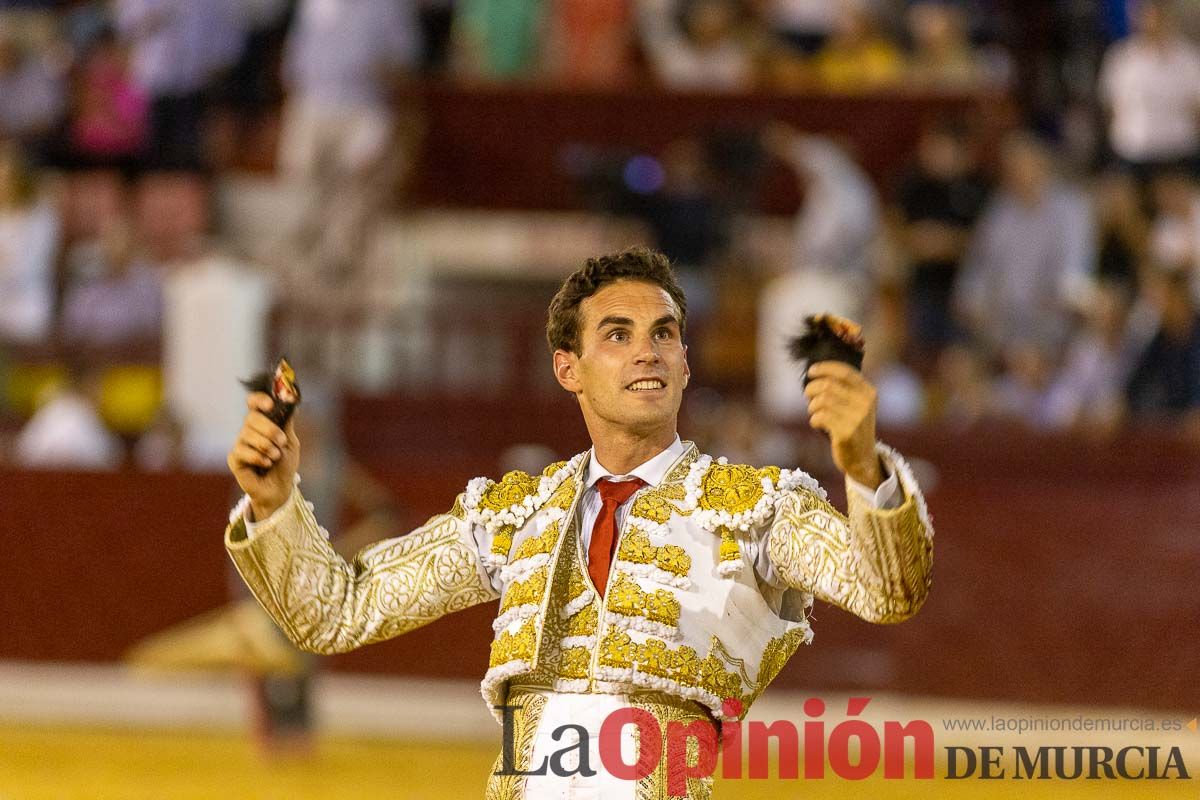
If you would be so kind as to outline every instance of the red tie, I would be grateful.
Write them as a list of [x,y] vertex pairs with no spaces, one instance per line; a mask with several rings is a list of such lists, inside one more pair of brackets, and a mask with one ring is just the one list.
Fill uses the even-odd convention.
[[616,537],[616,516],[617,508],[626,501],[640,488],[645,485],[644,481],[636,477],[629,480],[615,481],[608,478],[602,478],[596,483],[603,503],[593,525],[588,551],[588,572],[600,596],[605,594]]

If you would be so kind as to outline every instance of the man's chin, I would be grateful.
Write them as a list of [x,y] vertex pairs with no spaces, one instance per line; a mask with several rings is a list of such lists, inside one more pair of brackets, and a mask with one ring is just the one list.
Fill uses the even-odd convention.
[[632,409],[626,408],[621,416],[622,423],[630,429],[645,430],[652,430],[674,421],[678,414],[678,406],[669,406],[657,403],[638,409]]

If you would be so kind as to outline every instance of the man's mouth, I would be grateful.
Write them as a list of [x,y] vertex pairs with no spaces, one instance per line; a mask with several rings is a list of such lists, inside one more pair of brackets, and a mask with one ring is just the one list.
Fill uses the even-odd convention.
[[665,388],[665,383],[658,379],[647,379],[637,381],[626,387],[628,390],[636,392],[660,390]]

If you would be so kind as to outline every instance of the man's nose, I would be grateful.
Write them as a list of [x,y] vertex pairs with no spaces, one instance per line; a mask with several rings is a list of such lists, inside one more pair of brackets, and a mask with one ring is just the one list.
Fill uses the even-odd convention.
[[642,343],[639,348],[639,353],[636,360],[640,363],[645,362],[656,362],[661,360],[661,356],[658,343],[651,338]]

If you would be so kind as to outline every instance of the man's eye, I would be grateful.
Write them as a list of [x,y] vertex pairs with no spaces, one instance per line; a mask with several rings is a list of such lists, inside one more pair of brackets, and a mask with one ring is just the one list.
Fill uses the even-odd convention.
[[655,333],[660,339],[665,340],[672,338],[672,332],[668,329],[661,329]]
[[616,341],[623,341],[627,338],[628,334],[623,331],[614,331],[610,336],[610,338]]

